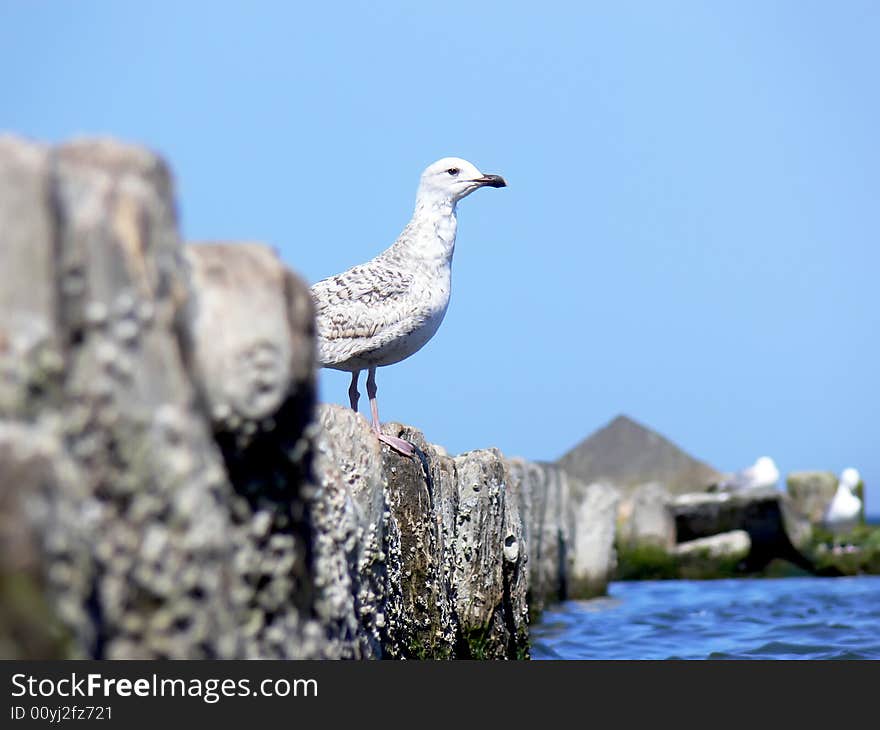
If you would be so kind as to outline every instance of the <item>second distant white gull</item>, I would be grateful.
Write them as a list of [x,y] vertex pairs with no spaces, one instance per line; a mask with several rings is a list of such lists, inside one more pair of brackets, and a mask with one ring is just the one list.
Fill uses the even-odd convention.
[[506,181],[499,175],[484,174],[468,161],[451,157],[436,161],[422,172],[413,217],[393,245],[371,260],[318,282],[312,288],[317,320],[318,359],[323,367],[352,372],[349,394],[351,407],[357,411],[359,397],[358,382],[360,371],[368,369],[367,392],[371,406],[372,426],[379,439],[409,457],[415,453],[412,445],[403,439],[382,433],[379,422],[375,374],[377,368],[399,362],[418,351],[436,332],[447,310],[451,288],[451,266],[457,230],[456,207],[459,201],[481,187],[506,187]]
[[773,487],[777,485],[780,475],[777,467],[773,459],[767,456],[762,456],[751,466],[729,475],[718,484],[718,491],[737,491]]
[[848,533],[858,524],[862,507],[861,499],[855,493],[861,479],[859,472],[853,468],[847,468],[842,471],[839,480],[837,489],[823,516],[823,522],[826,528],[833,533],[836,537]]

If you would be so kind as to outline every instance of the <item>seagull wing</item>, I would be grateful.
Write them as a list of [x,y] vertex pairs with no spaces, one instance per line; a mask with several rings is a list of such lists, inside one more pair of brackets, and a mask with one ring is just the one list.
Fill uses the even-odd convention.
[[359,354],[371,351],[394,339],[407,324],[402,318],[400,300],[412,289],[413,274],[397,269],[387,268],[374,261],[356,266],[342,273],[320,281],[312,287],[312,294],[315,301],[318,336],[319,359],[324,366],[343,362]]

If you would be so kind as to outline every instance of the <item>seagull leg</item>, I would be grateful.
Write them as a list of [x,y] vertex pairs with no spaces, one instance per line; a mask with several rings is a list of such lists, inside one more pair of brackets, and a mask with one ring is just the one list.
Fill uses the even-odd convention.
[[372,416],[372,427],[380,441],[386,443],[392,448],[406,456],[415,456],[415,450],[413,445],[401,438],[384,434],[381,430],[376,396],[377,390],[375,379],[376,367],[371,367],[368,372],[367,385],[367,393],[370,401]]
[[360,395],[358,389],[358,382],[360,370],[352,371],[352,380],[348,392],[350,400],[350,406],[356,413],[358,409],[358,403]]

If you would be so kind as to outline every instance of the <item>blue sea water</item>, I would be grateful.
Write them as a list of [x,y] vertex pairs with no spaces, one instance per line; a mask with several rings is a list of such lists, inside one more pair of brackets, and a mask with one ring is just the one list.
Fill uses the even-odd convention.
[[880,659],[880,575],[838,578],[739,579],[696,581],[640,581],[611,583],[608,597],[586,601],[569,601],[545,611],[538,623],[532,627],[532,659]]

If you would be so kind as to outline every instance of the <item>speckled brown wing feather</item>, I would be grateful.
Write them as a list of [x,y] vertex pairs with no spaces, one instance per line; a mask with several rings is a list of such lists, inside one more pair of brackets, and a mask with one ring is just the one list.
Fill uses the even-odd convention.
[[374,260],[318,282],[311,288],[316,307],[319,359],[323,365],[337,365],[362,353],[377,349],[397,337],[407,324],[403,315],[405,308],[401,301],[410,291],[414,279],[411,273],[383,266],[379,260]]

